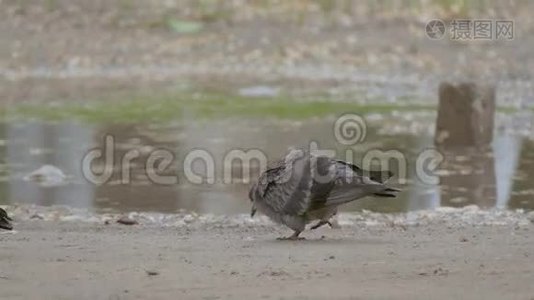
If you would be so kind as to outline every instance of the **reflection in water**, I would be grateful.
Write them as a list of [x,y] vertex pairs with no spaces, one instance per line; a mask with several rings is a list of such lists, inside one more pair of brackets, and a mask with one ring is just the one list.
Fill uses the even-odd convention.
[[[93,143],[95,147],[102,148],[104,144],[103,137],[110,135],[114,137],[115,147],[113,162],[116,171],[107,184],[95,186],[95,199],[94,208],[100,211],[113,210],[121,210],[128,208],[127,210],[144,211],[158,210],[169,212],[176,211],[179,207],[180,191],[177,186],[169,185],[153,185],[147,176],[144,167],[149,153],[157,147],[171,150],[179,148],[179,141],[175,139],[156,140],[156,137],[140,129],[140,125],[103,125],[93,133]],[[134,149],[139,151],[137,157],[133,158],[129,164],[123,164],[122,160],[129,151]],[[120,181],[130,175],[130,184],[124,184]],[[173,166],[164,172],[168,174],[174,172],[177,167]],[[129,169],[123,173],[122,165],[128,165]],[[104,164],[104,159],[94,163]],[[177,128],[178,133],[181,128]]]
[[448,149],[442,153],[446,156],[441,168],[446,172],[440,177],[441,189],[441,198],[440,205],[445,206],[460,207],[469,204],[474,204],[483,208],[490,208],[495,206],[496,200],[496,182],[493,153],[491,149],[479,150],[481,149]]
[[[33,203],[41,205],[66,205],[90,208],[99,211],[151,211],[172,212],[182,209],[220,214],[245,213],[250,209],[247,194],[249,185],[238,182],[226,185],[222,181],[222,161],[226,153],[233,149],[262,149],[270,160],[276,159],[284,154],[290,146],[307,146],[310,141],[316,141],[322,149],[336,149],[340,158],[344,158],[343,148],[336,142],[332,132],[332,119],[302,122],[240,122],[221,121],[210,123],[193,122],[167,125],[143,124],[118,125],[108,124],[91,126],[73,122],[48,123],[36,122],[20,122],[0,124],[0,140],[6,140],[0,146],[0,171],[9,169],[7,180],[0,180],[0,203]],[[413,167],[417,155],[421,150],[432,146],[433,137],[425,135],[377,135],[377,128],[370,124],[366,142],[354,146],[357,164],[367,149],[398,149],[408,156],[408,183],[397,199],[365,199],[348,204],[345,210],[357,210],[366,209],[389,212],[434,208],[438,206],[460,206],[476,204],[482,207],[504,207],[533,209],[532,188],[527,182],[528,175],[534,176],[533,153],[534,146],[532,142],[504,135],[496,137],[493,149],[485,153],[476,152],[448,151],[440,174],[441,186],[425,185],[418,180]],[[121,157],[131,149],[138,149],[141,155],[132,161],[131,184],[121,184],[118,171],[105,185],[94,185],[82,177],[81,160],[90,149],[103,146],[103,137],[111,133],[116,140],[115,167],[119,170]],[[191,149],[205,149],[214,156],[218,181],[213,185],[204,184],[196,185],[186,182],[181,163]],[[179,184],[167,186],[154,184],[146,176],[144,166],[150,151],[159,148],[167,149],[176,155],[175,162],[164,174],[178,176]],[[64,186],[46,188],[23,180],[23,176],[45,164],[57,166],[70,176],[68,184]],[[252,178],[258,175],[258,167],[252,169]],[[238,180],[242,173],[237,170],[233,173]],[[205,172],[203,168],[198,168],[199,173]],[[392,165],[395,172],[398,166]]]
[[[10,124],[6,127],[7,145],[5,159],[9,167],[10,173],[8,202],[31,203],[42,205],[69,205],[77,207],[92,207],[94,198],[93,187],[88,183],[81,180],[81,160],[86,150],[92,143],[91,127],[69,122],[59,124],[27,123]],[[57,166],[76,179],[70,184],[60,188],[44,188],[34,184],[30,184],[22,180],[25,175],[45,164]]]
[[[417,180],[417,174],[413,172],[410,177],[412,178],[416,178],[416,180],[413,180],[411,184],[413,188],[409,189],[409,204],[408,210],[414,210],[425,209],[429,210],[440,206],[440,186],[436,185],[426,185]],[[417,144],[415,146],[416,149],[423,149],[432,148],[434,145],[434,140],[433,136],[427,135],[423,135],[416,139]]]
[[519,136],[498,136],[495,140],[493,148],[495,153],[495,165],[496,172],[498,175],[497,180],[497,191],[496,208],[506,208],[507,204],[510,199],[513,190],[515,173],[519,166],[520,160],[520,156],[523,144],[523,138]]

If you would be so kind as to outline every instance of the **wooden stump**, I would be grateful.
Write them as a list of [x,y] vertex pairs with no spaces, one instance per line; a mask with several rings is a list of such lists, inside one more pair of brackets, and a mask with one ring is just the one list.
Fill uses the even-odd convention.
[[486,146],[492,143],[494,123],[495,101],[495,91],[494,87],[478,85],[471,83],[464,83],[456,85],[444,82],[440,84],[439,91],[439,103],[438,114],[435,137],[435,144],[438,146],[462,146],[475,147]]

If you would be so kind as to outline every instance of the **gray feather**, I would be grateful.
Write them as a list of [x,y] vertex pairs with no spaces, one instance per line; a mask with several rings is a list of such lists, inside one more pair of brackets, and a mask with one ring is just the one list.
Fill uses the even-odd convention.
[[265,172],[260,178],[257,187],[258,191],[255,194],[258,199],[275,212],[283,214],[296,215],[302,215],[306,211],[309,204],[312,182],[310,161],[310,157],[305,155],[291,152],[283,162],[279,162],[278,166]]
[[370,172],[360,169],[356,165],[322,156],[315,156],[300,150],[293,150],[287,156],[261,175],[258,181],[251,189],[249,196],[257,208],[276,222],[282,223],[297,230],[313,219],[327,219],[335,214],[339,205],[356,200],[365,196],[394,197],[397,189],[386,186],[385,182],[392,176],[391,172],[374,171]]

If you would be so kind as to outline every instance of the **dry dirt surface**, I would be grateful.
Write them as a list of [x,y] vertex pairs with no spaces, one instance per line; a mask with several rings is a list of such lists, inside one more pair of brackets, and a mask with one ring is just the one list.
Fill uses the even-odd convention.
[[306,241],[277,241],[276,237],[289,233],[282,228],[271,226],[195,229],[138,225],[102,224],[38,221],[18,221],[16,233],[0,232],[0,297],[4,299],[295,299],[534,299],[534,248],[533,225],[521,226],[464,226],[452,227],[435,223],[425,226],[379,228],[347,226],[338,229],[322,228],[314,232],[305,231]]

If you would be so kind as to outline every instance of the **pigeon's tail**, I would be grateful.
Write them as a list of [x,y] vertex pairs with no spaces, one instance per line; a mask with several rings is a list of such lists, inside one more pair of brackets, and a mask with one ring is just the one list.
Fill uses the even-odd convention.
[[386,189],[380,192],[372,194],[377,197],[394,198],[397,196],[396,192],[400,192],[400,190],[395,188],[387,187]]

